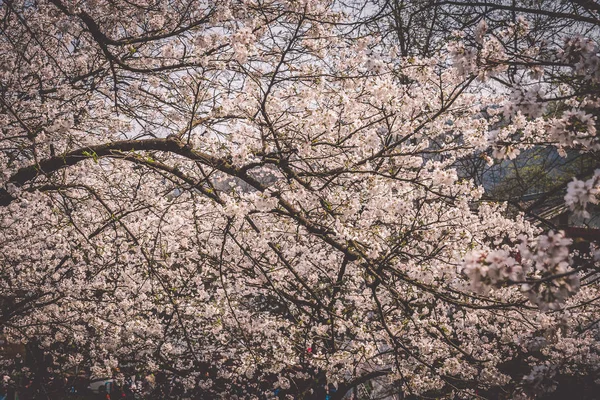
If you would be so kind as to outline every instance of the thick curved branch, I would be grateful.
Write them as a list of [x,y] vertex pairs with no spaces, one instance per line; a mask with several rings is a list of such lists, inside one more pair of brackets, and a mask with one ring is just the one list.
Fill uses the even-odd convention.
[[[258,190],[267,189],[264,185],[251,177],[244,171],[234,166],[225,160],[193,150],[192,148],[181,142],[169,137],[156,139],[117,141],[78,149],[59,156],[51,157],[29,166],[21,168],[9,178],[8,183],[18,187],[25,185],[39,176],[53,173],[66,167],[73,166],[87,159],[96,159],[109,156],[122,156],[125,152],[138,151],[157,151],[174,153],[202,163],[226,173],[240,178]],[[8,206],[15,198],[4,189],[0,189],[0,206]]]

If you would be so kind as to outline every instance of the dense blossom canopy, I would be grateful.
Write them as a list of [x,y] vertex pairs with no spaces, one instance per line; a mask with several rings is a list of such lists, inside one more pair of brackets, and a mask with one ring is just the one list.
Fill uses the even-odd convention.
[[[485,186],[461,170],[461,161],[472,159],[496,165],[542,145],[566,153],[597,154],[600,71],[597,9],[550,37],[536,27],[551,12],[540,7],[538,15],[500,0],[483,14],[471,10],[472,21],[443,36],[430,33],[427,52],[389,38],[377,17],[386,6],[375,2],[364,7],[325,0],[132,1],[10,0],[1,4],[0,69],[0,327],[7,340],[34,345],[53,355],[56,372],[88,367],[99,377],[112,375],[115,367],[126,365],[142,373],[167,372],[193,399],[235,393],[246,399],[277,388],[297,398],[308,398],[324,380],[338,387],[337,396],[372,380],[377,391],[468,398],[478,395],[513,398],[552,390],[556,378],[599,375],[598,279],[600,252],[593,242],[585,251],[572,252],[572,240],[556,229],[547,231],[525,213],[508,212],[508,205],[487,197]],[[600,165],[569,182],[564,200],[569,209],[585,217],[599,197]],[[0,369],[14,378],[14,360],[6,358]],[[553,10],[550,16],[568,21],[568,11]],[[404,11],[436,3],[414,0]],[[444,2],[448,15],[463,3]],[[400,15],[390,25],[399,29]]]

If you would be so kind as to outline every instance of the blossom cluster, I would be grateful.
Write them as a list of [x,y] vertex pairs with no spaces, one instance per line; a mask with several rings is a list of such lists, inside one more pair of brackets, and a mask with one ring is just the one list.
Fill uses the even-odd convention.
[[564,198],[566,205],[575,212],[580,214],[585,218],[589,218],[590,214],[587,210],[588,204],[598,204],[600,191],[600,170],[596,170],[591,178],[584,181],[574,178],[573,181],[569,182],[567,186],[567,192]]
[[513,252],[503,249],[485,251],[481,250],[470,253],[466,256],[463,265],[465,275],[470,279],[471,287],[474,291],[485,294],[492,288],[499,288],[505,285],[518,284],[529,299],[533,303],[543,310],[560,308],[567,298],[577,292],[579,288],[579,275],[572,267],[569,247],[573,241],[565,237],[563,232],[550,232],[546,235],[541,235],[534,241],[523,239]]

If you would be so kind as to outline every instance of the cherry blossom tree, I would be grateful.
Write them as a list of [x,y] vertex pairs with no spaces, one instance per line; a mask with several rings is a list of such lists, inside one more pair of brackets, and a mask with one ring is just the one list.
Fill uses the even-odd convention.
[[[445,36],[400,25],[404,14],[395,1],[394,25],[377,17],[382,8],[322,0],[140,1],[9,0],[1,4],[0,177],[0,326],[5,339],[52,354],[50,369],[57,375],[88,366],[96,377],[110,376],[118,366],[168,375],[187,398],[280,395],[314,399],[328,383],[338,388],[332,398],[340,398],[365,383],[382,394],[471,398],[528,398],[555,390],[558,383],[598,375],[598,274],[600,252],[593,242],[588,253],[573,252],[563,232],[544,232],[526,213],[507,213],[507,203],[490,201],[484,186],[465,175],[459,165],[468,158],[494,164],[539,146],[594,155],[598,153],[598,15],[593,2],[575,2],[576,11],[522,7],[507,3],[413,2],[406,7],[435,7],[424,19],[456,13],[463,6],[471,20]],[[599,172],[594,168],[569,182],[564,201],[576,213],[598,202]],[[6,357],[0,370],[12,379],[33,374]],[[567,28],[544,30],[539,17],[557,17]],[[384,34],[391,25],[396,33],[425,32],[412,41]]]

